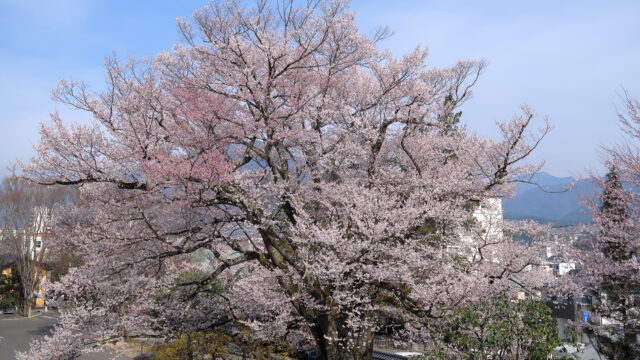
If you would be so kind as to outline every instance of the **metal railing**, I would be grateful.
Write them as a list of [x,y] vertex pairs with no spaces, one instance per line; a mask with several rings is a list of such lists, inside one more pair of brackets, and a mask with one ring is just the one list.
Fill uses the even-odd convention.
[[380,351],[378,350],[374,350],[373,353],[373,359],[378,360],[406,360],[407,358],[403,356],[392,353]]

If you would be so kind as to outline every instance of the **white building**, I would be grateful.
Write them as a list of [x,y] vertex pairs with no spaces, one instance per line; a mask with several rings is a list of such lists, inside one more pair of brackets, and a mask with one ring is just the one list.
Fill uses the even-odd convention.
[[553,270],[555,274],[561,276],[567,274],[570,270],[575,270],[576,266],[577,265],[573,262],[559,262],[553,264]]
[[480,232],[478,233],[476,228],[471,229],[461,235],[459,244],[448,246],[449,250],[452,254],[465,257],[471,262],[477,254],[477,249],[484,241],[493,243],[503,238],[503,217],[502,200],[499,198],[490,198],[482,201],[474,211],[472,215],[475,220],[480,227]]

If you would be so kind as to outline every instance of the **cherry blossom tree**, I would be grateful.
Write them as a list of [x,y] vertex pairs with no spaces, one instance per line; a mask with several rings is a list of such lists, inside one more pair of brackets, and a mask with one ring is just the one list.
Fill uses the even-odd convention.
[[131,336],[175,337],[184,332],[210,328],[233,321],[244,321],[259,337],[289,336],[293,332],[313,338],[321,359],[371,359],[374,332],[392,323],[403,339],[428,342],[440,318],[458,308],[505,291],[544,285],[534,268],[539,251],[532,245],[515,243],[510,235],[530,229],[529,225],[505,223],[500,216],[479,223],[471,214],[481,206],[488,214],[501,213],[489,199],[510,194],[510,183],[540,167],[521,163],[551,128],[545,120],[540,129],[531,129],[535,116],[526,106],[513,120],[499,124],[500,140],[491,140],[472,134],[460,122],[459,108],[469,97],[485,63],[463,60],[447,68],[426,67],[427,51],[419,47],[398,59],[377,46],[389,33],[382,30],[367,38],[358,31],[346,0],[310,1],[297,6],[293,1],[261,2],[246,10],[236,2],[215,2],[193,14],[193,22],[178,21],[182,42],[151,60],[121,62],[113,58],[106,60],[106,87],[94,92],[84,83],[63,80],[53,96],[59,101],[92,114],[92,122],[71,126],[54,114],[50,123],[42,126],[38,155],[22,165],[23,175],[36,182],[79,187],[82,200],[58,219],[59,226],[80,252],[84,262],[51,288],[67,305],[55,335],[35,344],[28,359],[72,359],[89,346]]
[[604,179],[596,179],[602,191],[599,201],[592,201],[589,205],[599,232],[593,238],[592,250],[586,259],[589,283],[594,292],[599,295],[596,311],[609,322],[594,328],[597,348],[610,359],[638,359],[640,351],[640,266],[638,259],[640,248],[638,221],[638,206],[639,202],[637,190],[640,183],[640,157],[637,146],[640,133],[638,127],[640,123],[640,103],[627,95],[625,103],[625,112],[619,115],[622,128],[629,137],[625,144],[607,149],[609,157],[607,164],[609,171]]

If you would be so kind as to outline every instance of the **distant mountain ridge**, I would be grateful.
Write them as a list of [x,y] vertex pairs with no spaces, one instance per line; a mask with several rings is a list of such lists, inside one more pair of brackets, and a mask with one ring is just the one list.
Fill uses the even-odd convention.
[[534,175],[529,179],[531,183],[518,183],[513,197],[503,199],[504,216],[508,219],[530,219],[546,223],[552,222],[565,224],[586,223],[593,222],[589,212],[580,202],[591,197],[599,192],[598,187],[590,182],[569,177],[556,177],[545,172],[541,172]]

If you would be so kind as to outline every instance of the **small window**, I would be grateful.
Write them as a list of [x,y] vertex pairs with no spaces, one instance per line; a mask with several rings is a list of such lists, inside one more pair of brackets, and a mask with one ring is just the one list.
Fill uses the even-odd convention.
[[42,241],[40,240],[36,240],[35,243],[35,247],[37,248],[41,248],[42,246]]

